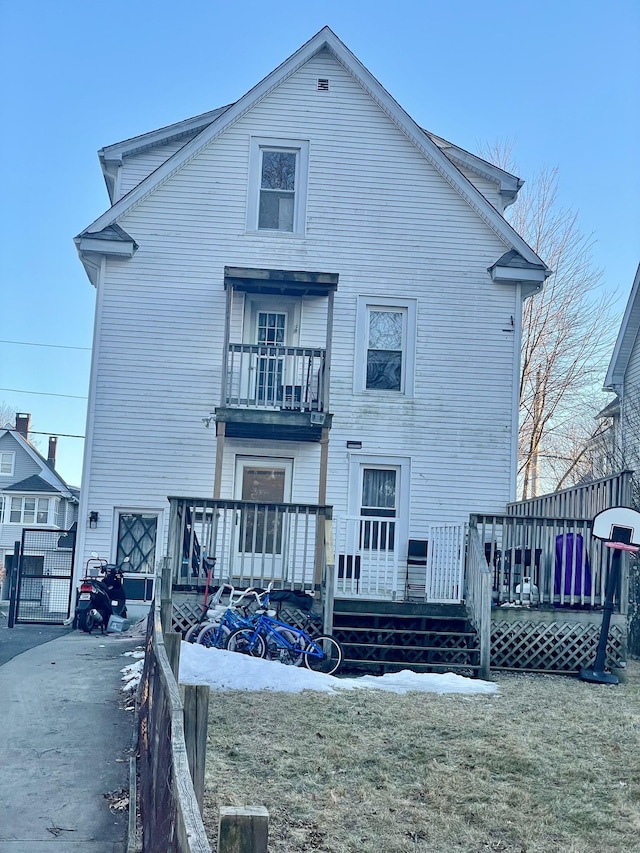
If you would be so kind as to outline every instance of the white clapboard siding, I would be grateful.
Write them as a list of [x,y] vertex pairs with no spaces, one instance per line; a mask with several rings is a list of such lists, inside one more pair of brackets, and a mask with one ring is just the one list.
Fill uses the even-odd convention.
[[143,180],[160,166],[188,142],[196,134],[178,140],[174,140],[136,154],[125,156],[119,170],[119,192],[113,203],[128,193]]
[[[140,246],[132,260],[109,259],[99,298],[97,357],[92,386],[91,462],[85,482],[89,505],[111,520],[117,507],[166,508],[167,494],[211,495],[214,476],[215,429],[205,429],[201,419],[219,405],[226,302],[223,277],[225,265],[339,273],[332,343],[331,410],[334,414],[329,450],[328,503],[347,513],[348,439],[361,440],[366,454],[412,457],[410,536],[419,537],[430,522],[463,522],[472,510],[499,511],[509,498],[513,474],[515,321],[520,310],[518,295],[510,286],[492,284],[486,270],[509,248],[433,167],[341,65],[323,52],[285,81],[119,221]],[[246,234],[246,198],[251,136],[309,140],[309,164],[306,235]],[[354,392],[354,360],[365,358],[356,348],[357,295],[417,299],[414,397]],[[294,455],[297,500],[316,500],[318,447],[286,449],[278,443],[275,455]],[[303,305],[301,335],[304,345],[324,346],[325,305],[318,300]],[[223,493],[232,493],[233,453],[270,454],[266,442],[226,446]],[[88,536],[86,550],[106,548],[114,531],[107,524]],[[239,303],[233,317],[232,333],[242,334],[243,312]],[[331,79],[329,94],[315,91],[318,76]],[[150,156],[140,158],[139,178],[150,165]]]

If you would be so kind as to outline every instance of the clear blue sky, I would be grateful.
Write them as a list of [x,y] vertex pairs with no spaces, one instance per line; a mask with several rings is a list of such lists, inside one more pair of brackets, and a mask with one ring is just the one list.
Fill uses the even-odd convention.
[[[604,270],[604,288],[617,289],[622,312],[640,256],[639,81],[640,3],[636,0],[458,0],[454,3],[412,0],[348,0],[287,4],[209,0],[135,0],[114,6],[77,0],[5,2],[0,2],[0,69],[3,81],[1,150],[0,267],[2,325],[0,349],[0,401],[33,415],[32,429],[52,434],[84,434],[87,394],[95,294],[76,255],[72,238],[107,208],[108,200],[96,154],[99,148],[237,100],[323,26],[328,24],[419,124],[469,150],[497,140],[512,141],[522,179],[547,166],[560,168],[560,204],[578,210],[580,230],[595,237],[594,264]],[[57,467],[70,484],[80,484],[83,441],[60,437]],[[47,436],[35,436],[46,451]]]

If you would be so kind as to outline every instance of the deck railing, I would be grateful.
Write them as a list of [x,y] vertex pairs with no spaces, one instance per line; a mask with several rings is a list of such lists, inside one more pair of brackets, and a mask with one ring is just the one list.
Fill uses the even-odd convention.
[[331,507],[305,504],[265,503],[235,500],[170,497],[170,520],[168,550],[174,585],[195,587],[204,586],[210,572],[214,584],[228,583],[237,586],[266,586],[272,582],[274,586],[313,591],[319,584],[323,569],[325,519],[331,519]]
[[340,596],[393,599],[398,591],[398,557],[396,541],[396,519],[374,516],[337,517],[334,524],[336,594]]
[[488,678],[490,669],[491,623],[491,603],[492,575],[482,547],[478,530],[474,523],[470,523],[468,532],[466,571],[466,605],[470,620],[477,632],[480,644],[480,669],[479,674],[481,678]]
[[529,517],[566,518],[591,520],[600,511],[616,506],[629,506],[631,497],[631,482],[633,471],[623,471],[618,474],[549,494],[508,504],[506,513],[512,516]]
[[[495,604],[545,605],[549,606],[590,608],[603,606],[610,561],[610,550],[592,536],[592,520],[475,514],[471,516],[471,526],[477,529],[481,548],[493,577],[492,596]],[[626,561],[624,561],[622,591],[616,598],[616,609],[626,612]]]
[[233,407],[284,410],[322,412],[325,408],[324,370],[326,353],[325,349],[278,346],[239,344],[230,344],[227,361],[226,388],[226,405]]

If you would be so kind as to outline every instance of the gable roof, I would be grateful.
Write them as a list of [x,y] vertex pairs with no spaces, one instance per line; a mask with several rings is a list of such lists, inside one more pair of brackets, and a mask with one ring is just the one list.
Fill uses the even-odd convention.
[[[52,488],[38,489],[28,489],[32,491],[49,491],[58,492],[68,499],[77,500],[78,490],[69,486],[32,444],[28,441],[14,428],[6,428],[0,430],[0,439],[8,433],[41,468],[40,475],[35,475],[20,482],[24,484],[35,477]],[[3,491],[14,490],[18,484],[14,484],[10,487],[6,487]]]
[[181,168],[201,150],[318,53],[326,49],[360,85],[441,175],[465,200],[505,244],[506,248],[516,249],[526,262],[542,268],[543,272],[538,287],[551,272],[548,268],[501,214],[461,172],[432,138],[424,132],[328,27],[324,27],[303,46],[235,103],[224,109],[193,138],[90,225],[75,239],[79,250],[82,239],[111,225],[131,210]]
[[616,390],[615,386],[620,386],[623,382],[632,351],[640,330],[640,263],[636,273],[629,298],[626,306],[621,325],[604,383],[605,390]]

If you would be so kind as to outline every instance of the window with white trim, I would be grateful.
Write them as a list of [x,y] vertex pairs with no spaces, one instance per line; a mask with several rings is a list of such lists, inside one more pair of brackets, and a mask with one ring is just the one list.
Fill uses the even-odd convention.
[[11,497],[9,511],[9,523],[28,525],[47,525],[49,522],[49,498],[23,497]]
[[357,324],[355,391],[376,391],[401,393],[407,396],[413,396],[416,316],[415,300],[386,299],[380,302],[359,297]]
[[13,452],[4,451],[0,453],[0,475],[12,476],[14,474],[15,458],[15,453]]
[[308,168],[308,142],[302,141],[252,138],[250,154],[247,229],[251,231],[301,234],[305,231],[307,174]]

